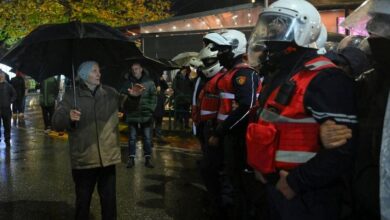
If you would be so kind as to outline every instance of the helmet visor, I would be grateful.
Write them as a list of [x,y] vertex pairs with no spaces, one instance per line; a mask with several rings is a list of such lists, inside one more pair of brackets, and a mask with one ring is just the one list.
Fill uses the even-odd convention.
[[248,61],[250,66],[255,68],[260,66],[259,65],[261,64],[261,57],[266,55],[264,53],[266,49],[266,45],[259,41],[257,42],[250,42],[248,48]]
[[290,42],[294,40],[293,26],[295,22],[295,18],[289,16],[278,14],[265,13],[260,15],[258,22],[251,36],[251,42],[272,41],[288,41]]

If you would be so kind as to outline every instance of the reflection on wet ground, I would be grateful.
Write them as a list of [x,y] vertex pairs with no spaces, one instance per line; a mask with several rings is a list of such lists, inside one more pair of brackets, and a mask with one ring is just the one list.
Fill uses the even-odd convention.
[[[19,219],[72,219],[74,211],[74,191],[70,168],[66,135],[58,137],[58,133],[44,134],[39,108],[30,108],[27,113],[24,121],[14,123],[12,128],[11,149],[6,149],[4,143],[0,142],[0,219],[10,220]],[[122,163],[117,165],[117,197],[118,219],[208,219],[205,201],[206,192],[199,177],[197,162],[200,158],[199,147],[195,139],[188,135],[176,136],[171,134],[165,138],[164,143],[155,143],[153,153],[154,169],[144,168],[140,141],[138,145],[138,153],[135,167],[131,169],[126,168],[127,153],[126,138],[122,137],[124,141],[122,149]],[[98,195],[95,191],[91,206],[91,219],[100,219],[100,207]]]

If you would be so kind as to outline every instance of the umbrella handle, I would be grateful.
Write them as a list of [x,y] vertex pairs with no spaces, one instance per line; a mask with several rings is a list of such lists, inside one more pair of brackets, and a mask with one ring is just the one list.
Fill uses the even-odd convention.
[[76,94],[76,88],[75,77],[75,73],[73,59],[72,61],[72,82],[73,90],[73,94],[74,108],[77,109],[77,105]]
[[[72,59],[72,77],[73,93],[74,109],[78,109],[77,105],[76,92],[76,90],[75,75],[74,64]],[[72,121],[71,126],[73,128],[77,128],[78,126],[78,122],[76,121]]]

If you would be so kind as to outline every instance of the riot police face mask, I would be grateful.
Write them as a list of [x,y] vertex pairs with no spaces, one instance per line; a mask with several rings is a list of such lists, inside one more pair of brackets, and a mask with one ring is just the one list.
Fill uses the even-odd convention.
[[225,48],[219,48],[218,51],[217,58],[221,65],[228,69],[232,67],[233,65],[234,53],[233,53],[231,48],[227,47],[223,47]]
[[271,71],[271,72],[277,69],[278,65],[283,58],[286,54],[286,52],[287,48],[293,45],[295,45],[291,42],[279,42],[271,41],[269,42],[265,42],[266,46],[266,50],[264,52],[264,56],[261,57],[262,69],[262,71],[267,72]]

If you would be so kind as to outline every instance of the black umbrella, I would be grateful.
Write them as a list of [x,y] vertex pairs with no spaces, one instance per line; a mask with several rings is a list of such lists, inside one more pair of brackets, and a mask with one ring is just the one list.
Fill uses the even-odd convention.
[[29,34],[18,44],[3,56],[0,60],[0,62],[8,65],[30,76],[36,80],[41,81],[51,76],[62,74],[74,80],[74,70],[81,63],[88,60],[96,60],[102,67],[112,65],[122,62],[127,57],[143,55],[133,42],[129,41],[127,37],[119,31],[106,25],[97,23],[83,23],[76,21],[68,23],[41,25]]
[[179,69],[182,67],[180,66],[176,63],[175,62],[168,59],[163,58],[159,58],[159,61],[163,63],[169,67],[169,70]]

